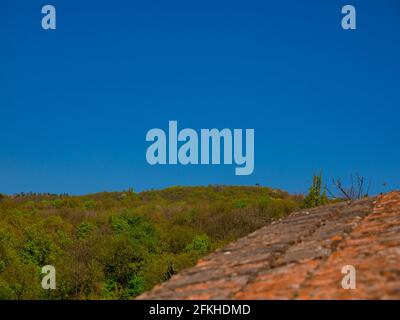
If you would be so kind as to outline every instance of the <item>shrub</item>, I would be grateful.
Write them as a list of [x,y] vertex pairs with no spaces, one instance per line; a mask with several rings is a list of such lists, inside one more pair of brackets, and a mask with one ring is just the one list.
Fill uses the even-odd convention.
[[319,206],[327,203],[328,201],[327,196],[326,185],[323,189],[322,173],[318,174],[320,175],[314,175],[313,178],[313,183],[311,187],[310,188],[308,195],[305,197],[303,205],[304,208],[310,208]]
[[187,245],[185,249],[188,252],[193,252],[202,254],[207,253],[210,249],[210,243],[209,239],[207,235],[197,235],[199,236],[195,236],[195,237],[190,244]]
[[89,222],[82,222],[77,226],[76,233],[78,238],[81,239],[85,239],[96,227],[95,225]]

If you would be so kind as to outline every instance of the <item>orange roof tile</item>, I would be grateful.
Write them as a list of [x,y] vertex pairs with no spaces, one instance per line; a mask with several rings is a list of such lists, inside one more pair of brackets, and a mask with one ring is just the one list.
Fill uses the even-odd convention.
[[[141,295],[137,299],[400,299],[400,192],[393,192],[379,197],[368,198],[349,203],[345,202],[327,206],[295,212],[285,219],[273,223],[203,258],[195,267],[187,269],[174,276],[168,281]],[[356,271],[356,289],[343,289],[341,283],[344,276],[341,271],[344,265],[353,265]]]

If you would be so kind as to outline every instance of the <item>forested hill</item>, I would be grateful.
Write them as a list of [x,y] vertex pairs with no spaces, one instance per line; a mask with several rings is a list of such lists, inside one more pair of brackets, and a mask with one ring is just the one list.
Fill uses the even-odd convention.
[[[274,220],[282,217],[299,208],[304,197],[265,187],[208,186],[204,187],[174,187],[137,193],[132,190],[121,192],[106,192],[83,196],[40,194],[21,194],[12,196],[0,195],[0,299],[122,299],[134,297],[158,283],[167,280],[175,273],[194,264],[201,257],[212,250],[249,233]],[[52,265],[56,268],[57,290],[44,290],[41,286],[41,268],[46,265]]]

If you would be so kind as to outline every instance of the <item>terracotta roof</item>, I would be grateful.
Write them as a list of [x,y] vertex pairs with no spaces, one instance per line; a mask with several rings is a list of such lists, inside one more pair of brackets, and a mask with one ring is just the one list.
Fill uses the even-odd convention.
[[[166,282],[155,287],[152,291],[142,294],[138,299],[400,299],[400,192],[393,192],[377,197],[364,199],[350,203],[342,203],[296,212],[284,219],[271,224],[203,258],[195,267],[184,270]],[[356,270],[356,289],[344,290],[341,284],[344,275],[340,272],[345,265],[353,265]]]

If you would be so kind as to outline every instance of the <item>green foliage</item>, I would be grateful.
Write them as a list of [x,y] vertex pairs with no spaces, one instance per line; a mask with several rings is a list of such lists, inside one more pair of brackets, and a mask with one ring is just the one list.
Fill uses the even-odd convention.
[[48,242],[44,241],[41,239],[32,239],[34,240],[30,240],[23,246],[22,250],[21,255],[22,260],[26,263],[33,263],[39,266],[40,265],[45,265],[45,261],[46,261],[49,254],[50,248],[49,249],[50,244]]
[[235,208],[244,208],[248,205],[248,201],[244,200],[246,199],[242,199],[234,203]]
[[[136,193],[132,190],[121,192],[106,192],[84,196],[77,196],[42,194],[24,194],[13,196],[2,196],[0,200],[0,299],[130,299],[161,282],[168,280],[172,275],[195,264],[198,259],[212,250],[259,228],[272,220],[283,216],[298,208],[304,200],[298,196],[292,196],[285,192],[262,187],[210,186],[206,187],[174,187],[162,190]],[[48,264],[55,265],[57,272],[57,290],[43,290],[41,286],[41,267]]]
[[309,194],[305,197],[303,205],[304,208],[310,208],[319,206],[328,203],[327,193],[326,189],[326,185],[324,188],[322,187],[323,183],[322,178],[322,172],[318,175],[314,175],[313,178],[313,183],[309,190]]
[[208,253],[206,252],[209,251],[211,247],[209,239],[207,235],[197,235],[193,240],[193,241],[186,246],[185,250],[190,253],[190,252],[194,252],[202,254]]
[[144,277],[140,276],[136,276],[129,280],[127,287],[121,297],[122,299],[126,299],[137,296],[138,295],[144,291],[144,285],[145,281]]
[[113,299],[118,298],[119,294],[119,287],[117,281],[113,279],[107,279],[104,281],[103,288],[101,294],[103,298],[108,299]]
[[91,200],[86,200],[83,204],[83,205],[86,210],[93,209],[95,208],[96,204],[96,202],[94,200],[90,199]]
[[51,202],[54,208],[58,208],[58,209],[62,207],[64,202],[63,201],[62,199],[55,199]]
[[77,236],[79,239],[83,239],[87,237],[96,227],[96,226],[89,222],[81,222],[77,227],[77,231],[76,229]]

